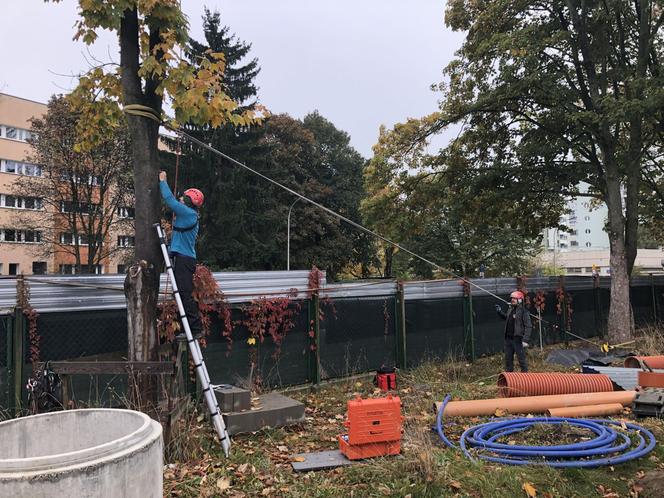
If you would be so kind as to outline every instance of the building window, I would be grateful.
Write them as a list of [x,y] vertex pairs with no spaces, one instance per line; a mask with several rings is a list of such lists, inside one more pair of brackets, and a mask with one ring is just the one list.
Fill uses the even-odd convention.
[[103,274],[103,266],[101,265],[92,265],[92,268],[88,265],[82,265],[81,269],[82,273],[91,274]]
[[33,197],[20,197],[7,194],[0,194],[0,207],[5,207],[9,208],[38,210],[42,209],[43,205],[41,198]]
[[[65,245],[70,245],[74,244],[76,240],[78,240],[78,245],[81,246],[85,246],[89,245],[89,239],[87,234],[79,234],[78,239],[71,233],[67,232],[61,232],[60,235],[60,244]],[[97,244],[95,245],[102,246],[100,238],[96,238]]]
[[32,273],[35,275],[42,275],[47,273],[47,263],[45,262],[33,262],[32,265]]
[[585,233],[588,234],[592,233],[591,232],[591,229],[585,229]]
[[117,246],[120,247],[134,247],[135,245],[135,237],[133,236],[122,235],[117,237]]
[[7,173],[29,176],[38,177],[42,177],[42,171],[41,166],[29,163],[22,162],[2,159],[0,159],[0,172]]
[[81,202],[75,203],[71,201],[60,201],[60,213],[69,213],[74,212],[88,215],[95,213],[99,211],[99,204],[95,203],[89,203]]
[[17,263],[10,263],[9,266],[9,275],[17,275],[19,270],[19,264]]
[[571,231],[570,229],[570,234],[571,236],[575,236],[577,235],[577,231],[576,229],[572,229]]
[[0,275],[3,274],[3,263],[0,263]]
[[574,240],[570,242],[570,246],[573,247],[578,247],[578,241],[574,241]]
[[584,219],[586,221],[590,221],[590,216],[585,216]]
[[122,264],[118,264],[117,267],[117,273],[120,274],[126,274],[126,265]]
[[123,218],[134,219],[135,217],[135,209],[132,207],[118,207],[117,210],[117,215],[119,218]]
[[[81,273],[90,274],[103,274],[103,265],[94,265],[91,267],[88,265],[81,265]],[[76,274],[76,266],[71,264],[59,264],[59,274]]]
[[592,247],[591,246],[591,242],[586,242],[585,246],[588,248]]
[[41,242],[41,232],[37,231],[25,230],[19,230],[6,228],[4,229],[0,229],[0,241],[5,242],[14,242],[33,243],[37,243]]
[[73,234],[71,233],[61,233],[60,236],[60,244],[66,245],[73,244],[73,239],[74,241]]
[[15,140],[26,141],[31,138],[32,134],[29,130],[6,125],[0,125],[0,137]]
[[59,273],[62,274],[74,274],[74,272],[75,266],[70,264],[60,264],[59,267]]

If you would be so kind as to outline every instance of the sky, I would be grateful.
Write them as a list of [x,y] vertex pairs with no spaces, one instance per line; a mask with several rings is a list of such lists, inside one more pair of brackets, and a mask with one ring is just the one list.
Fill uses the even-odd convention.
[[[316,110],[350,135],[352,145],[365,157],[370,157],[381,123],[389,127],[410,117],[420,117],[436,110],[440,96],[429,87],[443,80],[443,70],[463,41],[463,34],[452,32],[444,26],[445,0],[210,0],[206,1],[182,0],[182,7],[189,18],[192,37],[201,41],[203,6],[221,12],[223,22],[241,39],[252,44],[251,57],[257,57],[262,69],[257,79],[260,101],[273,113],[288,113],[296,119]],[[70,76],[88,69],[92,58],[106,62],[119,60],[116,37],[108,32],[102,34],[93,49],[72,40],[78,1],[64,0],[59,4],[46,3],[42,0],[0,1],[0,40],[5,49],[0,52],[0,91],[45,103],[53,93],[67,93],[77,82]],[[453,128],[434,141],[435,146],[442,146],[457,135]]]

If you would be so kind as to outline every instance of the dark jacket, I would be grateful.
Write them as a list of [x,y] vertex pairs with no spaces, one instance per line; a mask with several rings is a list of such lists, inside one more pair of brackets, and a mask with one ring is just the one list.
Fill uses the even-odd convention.
[[[508,308],[507,313],[497,309],[498,315],[506,321],[509,313],[515,313],[514,328],[514,337],[521,337],[524,342],[528,343],[532,332],[532,324],[529,312],[523,304],[521,304],[514,307],[511,304]],[[505,328],[505,334],[507,331],[507,322]]]

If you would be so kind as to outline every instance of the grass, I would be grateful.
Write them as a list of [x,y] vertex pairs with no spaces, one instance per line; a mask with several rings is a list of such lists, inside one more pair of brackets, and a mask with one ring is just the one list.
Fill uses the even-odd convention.
[[[315,390],[292,391],[287,394],[306,403],[306,420],[302,425],[234,436],[231,458],[225,458],[209,424],[193,413],[183,422],[181,435],[175,439],[186,449],[170,453],[180,457],[164,468],[164,496],[198,497],[227,496],[236,498],[257,496],[328,497],[424,497],[463,496],[496,498],[526,496],[523,484],[530,483],[541,497],[606,497],[639,496],[637,480],[647,471],[664,468],[664,450],[660,445],[646,458],[619,466],[584,470],[558,470],[540,466],[515,467],[469,462],[459,451],[445,448],[430,429],[435,422],[431,403],[449,393],[461,399],[497,397],[496,378],[502,367],[502,355],[478,359],[474,364],[453,360],[429,361],[414,369],[399,373],[399,391],[405,417],[401,456],[374,459],[355,465],[332,470],[299,474],[292,471],[289,454],[337,449],[336,436],[344,431],[343,423],[347,401],[357,393],[365,397],[380,396],[370,381],[362,379],[344,381]],[[652,338],[653,329],[635,345],[646,353],[660,351],[662,332]],[[529,354],[532,371],[562,371],[559,367],[544,363],[545,355],[534,349]],[[524,436],[528,442],[541,438],[549,442],[574,439],[574,434],[541,432]],[[656,419],[641,419],[640,423],[652,430],[659,441],[664,440],[664,422]],[[465,425],[473,425],[486,420],[481,418],[463,418],[448,431],[456,439]]]

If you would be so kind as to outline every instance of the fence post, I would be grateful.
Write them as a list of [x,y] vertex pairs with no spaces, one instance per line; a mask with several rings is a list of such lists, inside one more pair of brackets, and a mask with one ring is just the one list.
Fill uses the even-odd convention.
[[604,338],[604,329],[602,317],[601,292],[600,294],[600,277],[598,273],[593,274],[593,301],[594,319],[596,331],[597,331],[600,338]]
[[562,330],[564,343],[567,347],[569,344],[569,335],[567,334],[568,318],[568,309],[566,292],[565,287],[565,279],[563,274],[559,278],[559,287],[561,294],[561,299],[560,303],[561,311],[560,318],[561,316],[561,325],[560,330]]
[[14,311],[14,319],[12,352],[13,356],[12,361],[14,367],[13,372],[13,394],[14,410],[15,416],[19,413],[22,407],[24,366],[25,364],[25,319],[21,308],[16,307]]
[[403,282],[399,281],[397,284],[396,301],[396,352],[397,366],[400,368],[406,368],[407,364],[406,337],[405,301]]
[[650,282],[652,302],[653,320],[655,324],[659,322],[659,316],[657,308],[656,290],[655,289],[654,275],[650,272]]
[[309,325],[310,347],[308,358],[309,358],[309,369],[311,381],[315,384],[319,384],[321,380],[320,369],[320,303],[318,291],[312,291],[308,307]]
[[472,296],[470,285],[467,280],[463,280],[463,309],[464,331],[464,349],[466,358],[471,361],[475,361],[475,349],[474,326]]
[[15,367],[14,360],[13,342],[14,336],[14,320],[12,314],[2,317],[5,321],[6,341],[6,375],[4,399],[4,408],[8,409],[10,412],[14,413],[15,396],[14,387],[14,371]]

